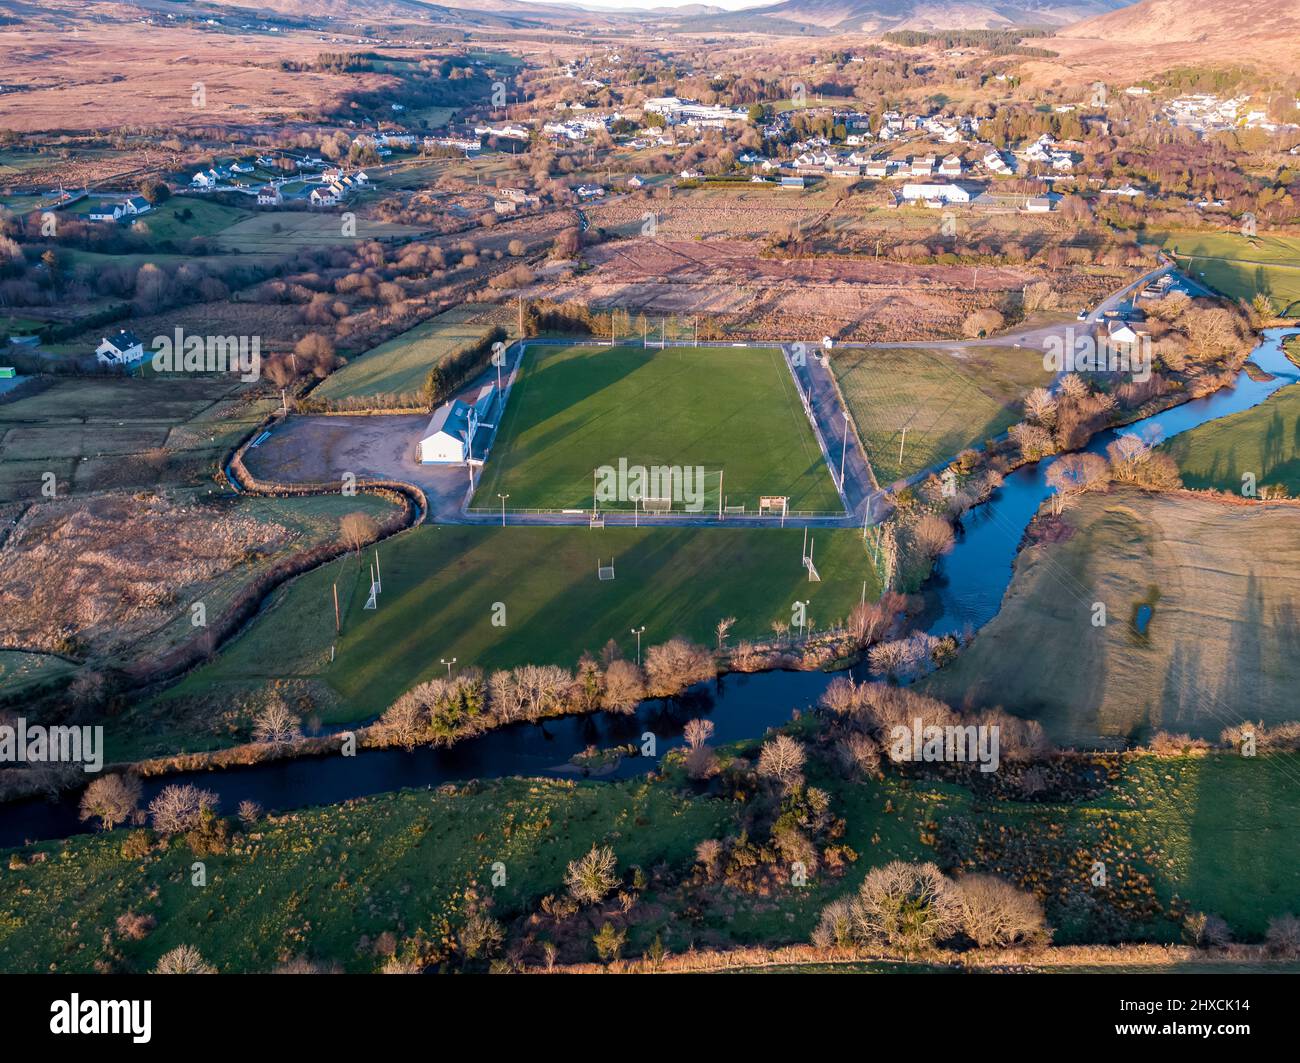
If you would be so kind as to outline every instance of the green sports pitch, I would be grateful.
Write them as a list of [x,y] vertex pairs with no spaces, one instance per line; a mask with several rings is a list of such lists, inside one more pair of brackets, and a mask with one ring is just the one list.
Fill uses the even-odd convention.
[[[499,495],[508,495],[509,509],[590,509],[599,491],[599,509],[632,511],[638,498],[675,497],[671,510],[717,513],[720,489],[727,506],[755,513],[762,496],[788,496],[789,511],[840,513],[844,510],[786,364],[778,348],[730,347],[553,346],[536,344],[527,350],[473,502],[485,510],[500,505]],[[636,488],[637,469],[645,469],[651,482]],[[653,472],[674,469],[670,488],[667,475]]]

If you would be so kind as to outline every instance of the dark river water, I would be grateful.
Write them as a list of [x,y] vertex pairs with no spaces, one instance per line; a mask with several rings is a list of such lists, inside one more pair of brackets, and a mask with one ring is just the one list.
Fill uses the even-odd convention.
[[[768,728],[788,722],[794,713],[813,706],[834,675],[817,672],[772,672],[753,675],[730,675],[692,689],[681,700],[645,702],[634,715],[598,713],[506,727],[443,749],[360,751],[357,755],[298,758],[245,767],[176,774],[143,781],[146,804],[164,785],[191,782],[219,793],[222,811],[231,814],[242,800],[254,800],[269,812],[330,803],[390,790],[513,775],[578,777],[566,763],[589,746],[641,745],[644,733],[654,734],[657,754],[683,744],[682,730],[689,719],[704,716],[715,722],[714,743],[723,744],[761,736]],[[967,515],[963,532],[926,589],[931,603],[926,627],[934,635],[982,626],[996,614],[1012,574],[1012,565],[1027,524],[1050,493],[1045,478],[1050,459],[1012,473],[990,500]],[[1156,432],[1161,440],[1259,404],[1279,388],[1300,381],[1300,373],[1280,349],[1282,340],[1300,329],[1268,330],[1251,360],[1274,378],[1255,382],[1243,370],[1234,387],[1096,437],[1087,449],[1100,453],[1119,433]],[[78,793],[54,801],[32,800],[0,806],[0,848],[70,835],[86,829],[77,817]],[[651,770],[658,758],[626,757],[605,778],[625,778]]]

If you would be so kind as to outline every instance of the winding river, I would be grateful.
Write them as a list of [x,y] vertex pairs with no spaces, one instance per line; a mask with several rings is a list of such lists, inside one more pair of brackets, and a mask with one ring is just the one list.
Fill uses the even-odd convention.
[[[795,711],[813,706],[833,675],[817,672],[773,672],[751,675],[730,675],[692,689],[683,699],[644,703],[634,715],[598,713],[506,727],[446,748],[366,750],[353,757],[308,757],[221,770],[173,774],[143,781],[146,804],[164,785],[191,782],[218,792],[224,812],[232,812],[242,800],[256,801],[269,812],[330,803],[396,789],[511,775],[577,776],[568,760],[590,746],[640,745],[646,731],[655,734],[657,754],[683,744],[682,730],[689,719],[707,715],[715,724],[714,742],[722,744],[762,735],[768,728],[786,723]],[[934,635],[982,626],[995,615],[1011,578],[1013,563],[1027,524],[1051,492],[1045,480],[1051,459],[1012,472],[992,498],[967,515],[960,540],[927,586],[930,607],[924,625]],[[1271,378],[1254,381],[1244,369],[1233,387],[1096,436],[1087,449],[1099,453],[1120,433],[1154,433],[1160,441],[1264,402],[1275,390],[1300,381],[1300,372],[1282,351],[1283,338],[1300,334],[1300,328],[1267,330],[1250,359]],[[86,829],[77,817],[77,793],[53,801],[29,800],[0,808],[0,848],[67,836]],[[625,778],[646,772],[657,760],[633,756],[624,758],[601,778]]]

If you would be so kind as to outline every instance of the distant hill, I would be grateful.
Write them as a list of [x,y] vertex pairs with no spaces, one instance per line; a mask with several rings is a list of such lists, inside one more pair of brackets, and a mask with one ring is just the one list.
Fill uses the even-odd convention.
[[727,20],[735,23],[736,28],[770,19],[785,25],[801,24],[839,32],[876,33],[902,29],[992,29],[1016,27],[1049,27],[1062,26],[1113,11],[1123,6],[1126,0],[965,0],[781,0],[775,3],[711,18],[714,22]]
[[1136,4],[1082,22],[1063,32],[1064,36],[1093,37],[1139,44],[1192,42],[1223,45],[1225,59],[1236,59],[1243,39],[1282,37],[1300,35],[1300,4],[1292,0],[1142,0]]
[[[1292,0],[1143,0],[1132,5],[1064,28],[1042,45],[1060,54],[1061,64],[1041,64],[1040,80],[1061,76],[1062,63],[1074,72],[1110,79],[1121,69],[1123,77],[1132,79],[1161,72],[1179,64],[1215,67],[1250,65],[1286,74],[1300,69],[1300,3]],[[1122,54],[1123,64],[1115,62]]]

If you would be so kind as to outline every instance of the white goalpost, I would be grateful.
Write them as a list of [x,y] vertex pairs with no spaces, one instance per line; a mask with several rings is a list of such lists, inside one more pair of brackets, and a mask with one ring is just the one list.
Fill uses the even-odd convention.
[[603,565],[598,558],[597,571],[599,581],[615,580],[614,559],[612,556],[608,566]]
[[687,516],[722,516],[723,512],[744,512],[744,507],[725,506],[724,470],[700,466],[634,465],[621,458],[615,479],[608,480],[602,495],[599,479],[614,469],[602,466],[605,471],[597,470],[593,477],[593,499],[588,512],[590,527],[602,527],[609,513],[633,512],[638,518],[679,514]]
[[379,558],[376,550],[375,558],[370,567],[371,582],[368,599],[364,606],[364,610],[376,610],[378,596],[382,591],[382,585],[379,567]]
[[810,541],[808,535],[808,530],[805,526],[805,531],[802,564],[808,574],[808,582],[820,582],[820,576],[813,561],[813,550],[815,546],[815,539]]

